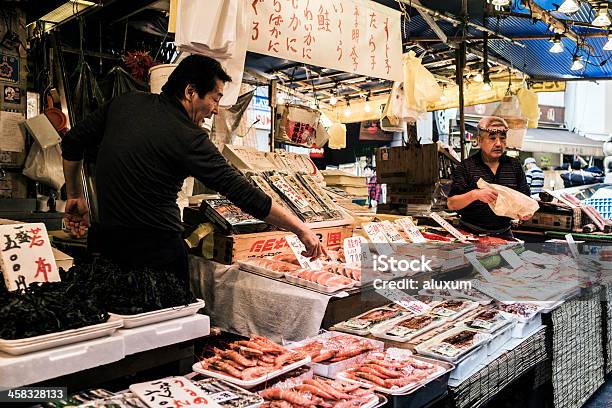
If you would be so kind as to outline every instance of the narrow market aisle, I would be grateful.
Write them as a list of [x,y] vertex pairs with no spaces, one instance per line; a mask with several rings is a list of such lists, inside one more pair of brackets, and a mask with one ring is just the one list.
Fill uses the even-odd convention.
[[606,382],[588,402],[584,406],[584,408],[612,408],[612,376]]

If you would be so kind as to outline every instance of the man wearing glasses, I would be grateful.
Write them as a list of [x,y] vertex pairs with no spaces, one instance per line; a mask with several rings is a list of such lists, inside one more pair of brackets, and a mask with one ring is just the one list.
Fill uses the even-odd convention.
[[482,118],[478,124],[478,134],[477,139],[480,150],[459,164],[453,173],[453,181],[447,204],[449,209],[459,211],[462,227],[469,232],[476,234],[484,234],[509,239],[513,238],[511,230],[511,219],[507,217],[501,217],[494,214],[488,204],[497,200],[497,192],[489,188],[479,189],[476,184],[481,177],[487,182],[508,187],[530,196],[530,189],[520,162],[506,155],[506,137],[508,126],[504,119],[497,117],[490,116]]

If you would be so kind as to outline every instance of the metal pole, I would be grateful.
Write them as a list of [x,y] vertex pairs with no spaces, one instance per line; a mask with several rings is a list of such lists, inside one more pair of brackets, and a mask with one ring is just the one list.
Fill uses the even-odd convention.
[[270,150],[273,154],[275,147],[275,137],[274,133],[276,125],[276,112],[277,100],[276,96],[277,90],[277,80],[271,80],[268,88],[269,94],[269,104],[271,111],[271,119],[270,142]]
[[456,51],[456,78],[459,89],[459,103],[460,125],[460,142],[461,150],[460,155],[462,162],[465,158],[465,111],[464,88],[464,72],[466,57],[466,45],[465,36],[467,32],[465,21],[467,21],[467,0],[462,0],[462,17],[464,20],[464,24],[462,28],[463,32],[462,38],[458,48]]

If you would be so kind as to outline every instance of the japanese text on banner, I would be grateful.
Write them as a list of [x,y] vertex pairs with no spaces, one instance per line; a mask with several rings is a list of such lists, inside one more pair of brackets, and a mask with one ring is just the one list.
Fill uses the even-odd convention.
[[248,50],[263,54],[329,68],[397,81],[402,81],[402,47],[400,21],[401,13],[393,9],[370,1],[358,0],[248,0],[250,4],[249,11],[250,33]]

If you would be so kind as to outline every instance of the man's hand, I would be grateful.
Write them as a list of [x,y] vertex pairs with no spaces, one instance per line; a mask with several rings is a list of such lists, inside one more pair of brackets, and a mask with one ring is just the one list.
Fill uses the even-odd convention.
[[522,216],[520,217],[520,221],[527,221],[531,219],[533,217],[528,215],[526,216]]
[[89,220],[89,211],[87,203],[84,197],[78,198],[69,198],[66,202],[64,221],[65,226],[69,228],[71,236],[79,238],[83,237],[86,234],[87,230],[90,225]]
[[497,198],[498,194],[495,190],[488,188],[485,188],[481,189],[477,189],[472,191],[473,194],[476,199],[480,201],[488,204],[494,202]]
[[317,259],[322,255],[328,256],[324,247],[319,240],[315,233],[310,229],[306,228],[297,235],[300,240],[304,245],[306,249],[301,255],[308,257],[313,261]]

